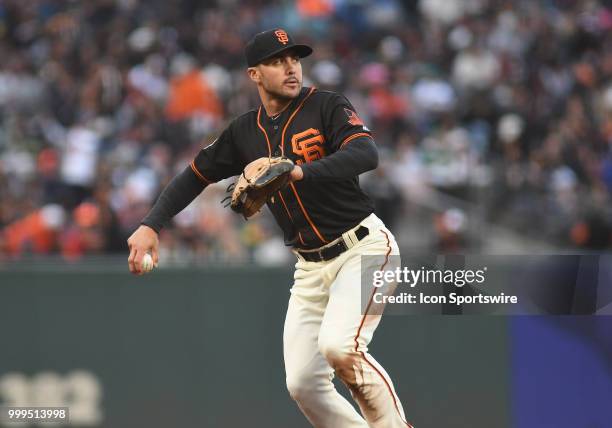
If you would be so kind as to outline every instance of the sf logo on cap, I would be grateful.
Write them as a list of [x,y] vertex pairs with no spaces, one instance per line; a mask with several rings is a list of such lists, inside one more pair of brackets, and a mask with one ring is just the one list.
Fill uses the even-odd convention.
[[276,30],[274,34],[275,34],[278,40],[278,41],[284,45],[288,43],[289,39],[287,34],[284,30],[280,29],[278,30]]

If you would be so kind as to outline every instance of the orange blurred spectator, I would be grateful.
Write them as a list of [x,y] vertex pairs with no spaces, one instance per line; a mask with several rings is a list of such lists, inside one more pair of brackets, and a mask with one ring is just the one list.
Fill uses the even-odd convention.
[[329,15],[334,11],[333,6],[329,0],[298,0],[297,5],[297,9],[300,14],[304,17],[310,18],[315,17],[324,17]]
[[383,86],[379,86],[372,89],[370,93],[369,105],[374,117],[379,120],[385,122],[403,118],[408,110],[409,107],[407,101]]
[[173,78],[170,83],[170,88],[168,102],[166,108],[166,114],[169,119],[173,121],[178,121],[191,118],[194,114],[202,114],[210,117],[215,120],[221,120],[223,111],[221,103],[215,92],[208,84],[200,71],[196,69],[185,74]]
[[47,254],[54,250],[56,245],[57,231],[64,225],[65,215],[63,208],[58,205],[53,204],[49,204],[21,219],[15,221],[7,226],[3,232],[4,244],[8,253],[13,256],[18,256],[25,252],[30,252],[38,254]]
[[97,204],[89,202],[83,202],[73,210],[73,214],[74,224],[66,230],[64,232],[61,239],[61,252],[65,259],[70,260],[76,260],[88,253],[94,253],[99,252],[103,249],[105,241],[103,231],[100,227],[101,214],[100,209]]
[[56,150],[51,148],[45,148],[38,154],[37,161],[37,166],[38,170],[43,177],[50,177],[56,175],[59,167],[59,158]]

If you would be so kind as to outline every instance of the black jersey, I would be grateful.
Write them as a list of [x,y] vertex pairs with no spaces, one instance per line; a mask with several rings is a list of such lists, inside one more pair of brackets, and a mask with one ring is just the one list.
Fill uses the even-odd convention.
[[[307,165],[335,152],[345,145],[363,138],[371,138],[370,132],[357,115],[352,105],[344,96],[331,92],[304,87],[297,98],[276,118],[269,118],[262,106],[235,119],[212,144],[201,150],[191,164],[192,171],[204,182],[209,184],[241,173],[246,165],[257,158],[284,155],[299,165]],[[374,210],[372,200],[359,188],[358,177],[330,181],[324,180],[304,180],[291,183],[275,195],[267,204],[284,234],[285,244],[304,249],[319,247],[339,237],[342,233],[358,224]]]

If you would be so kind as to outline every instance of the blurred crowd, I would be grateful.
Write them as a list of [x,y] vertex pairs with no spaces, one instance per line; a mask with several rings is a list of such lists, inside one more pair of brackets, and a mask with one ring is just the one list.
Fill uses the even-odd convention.
[[[0,257],[12,259],[27,254],[59,254],[74,261],[86,254],[127,253],[125,240],[138,225],[165,184],[234,117],[258,105],[257,95],[245,72],[243,45],[254,33],[280,25],[316,51],[303,61],[305,84],[345,93],[373,132],[383,158],[380,169],[362,178],[363,186],[375,196],[378,212],[394,229],[409,221],[398,208],[435,191],[480,208],[482,219],[564,248],[602,249],[612,247],[612,1],[600,0],[300,0],[296,1],[174,0],[3,0],[0,9]],[[162,243],[165,260],[279,260],[287,255],[278,231],[267,214],[247,223],[220,204],[228,182],[210,187],[163,232]],[[431,218],[432,248],[461,249],[482,238],[462,236],[470,219],[465,210],[451,207]]]

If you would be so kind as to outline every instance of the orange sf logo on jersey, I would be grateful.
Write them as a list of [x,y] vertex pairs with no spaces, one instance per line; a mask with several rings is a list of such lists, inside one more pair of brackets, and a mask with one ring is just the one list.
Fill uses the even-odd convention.
[[289,39],[287,34],[284,30],[280,29],[278,30],[276,30],[274,34],[275,34],[278,40],[278,41],[284,45],[288,43]]
[[[320,159],[325,156],[325,150],[323,146],[324,141],[325,141],[323,136],[318,129],[311,128],[293,135],[291,139],[292,147],[293,152],[304,159],[304,162],[308,163]],[[295,163],[300,164],[304,163],[300,160]]]

